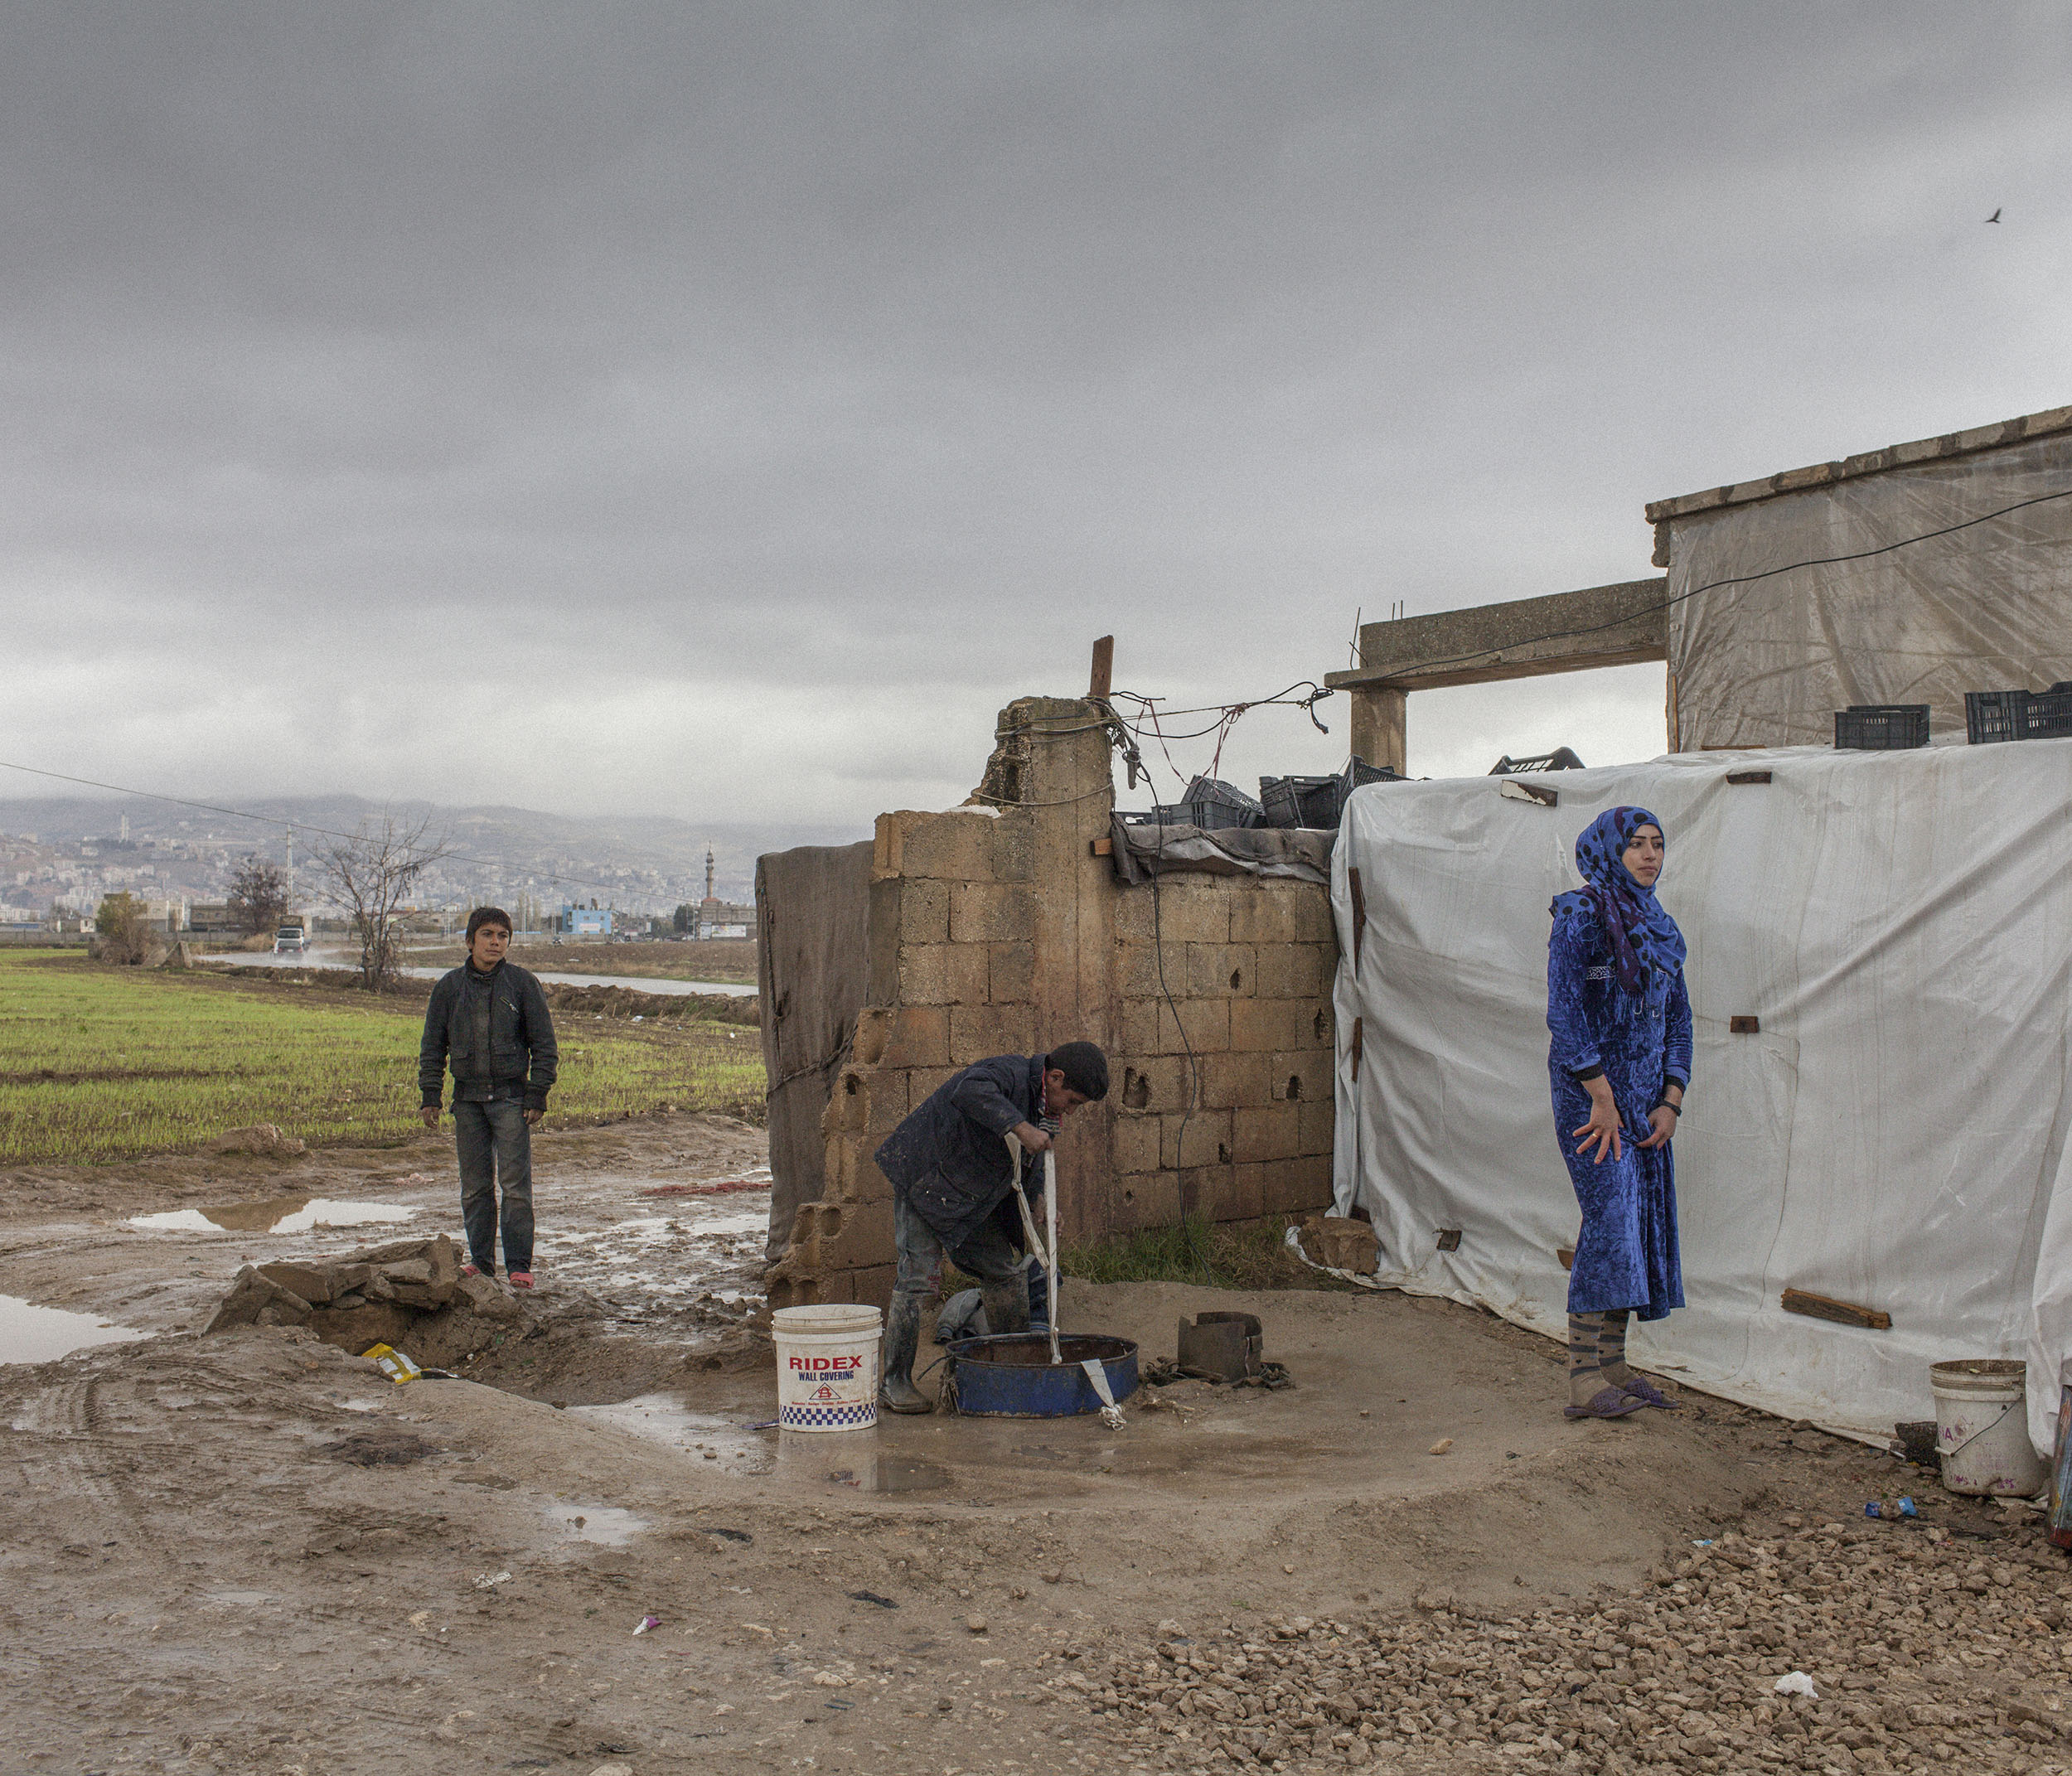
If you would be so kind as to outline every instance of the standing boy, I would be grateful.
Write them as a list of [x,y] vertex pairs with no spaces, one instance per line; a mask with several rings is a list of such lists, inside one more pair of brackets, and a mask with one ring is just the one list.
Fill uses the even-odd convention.
[[1028,1283],[1014,1251],[1021,1236],[1018,1219],[1010,1236],[997,1215],[1014,1185],[1014,1169],[1004,1137],[1012,1132],[1022,1145],[1026,1169],[1025,1194],[1038,1200],[1043,1174],[1038,1156],[1050,1147],[1063,1116],[1108,1091],[1108,1068],[1101,1050],[1089,1042],[1072,1042],[1035,1057],[1009,1054],[976,1062],[945,1082],[903,1120],[877,1151],[874,1160],[894,1188],[894,1227],[898,1267],[885,1332],[881,1399],[889,1411],[926,1414],[932,1404],[912,1382],[922,1304],[937,1286],[945,1251],[960,1268],[980,1279],[989,1330],[999,1335],[1026,1331],[1029,1324]]
[[506,960],[512,929],[510,916],[500,907],[482,907],[472,912],[467,927],[468,961],[438,980],[428,1006],[420,1052],[421,1117],[428,1129],[438,1125],[444,1072],[450,1062],[462,1212],[471,1261],[462,1265],[462,1275],[495,1275],[500,1186],[503,1253],[509,1284],[515,1289],[531,1289],[534,1234],[530,1137],[558,1074],[558,1053],[547,1003],[536,976]]

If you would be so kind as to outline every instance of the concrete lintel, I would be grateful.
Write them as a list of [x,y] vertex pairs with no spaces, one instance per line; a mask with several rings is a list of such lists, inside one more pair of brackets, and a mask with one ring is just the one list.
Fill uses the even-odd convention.
[[1667,578],[1656,578],[1370,624],[1360,628],[1361,667],[1327,675],[1329,687],[1354,691],[1383,690],[1404,691],[1499,680],[1668,659]]

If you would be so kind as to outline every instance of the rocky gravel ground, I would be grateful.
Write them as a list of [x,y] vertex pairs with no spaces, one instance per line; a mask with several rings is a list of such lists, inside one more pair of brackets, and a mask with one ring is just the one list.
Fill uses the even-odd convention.
[[[2042,1539],[2040,1517],[1943,1500],[1922,1521],[1810,1521],[1793,1513],[1721,1533],[1628,1596],[1601,1592],[1586,1604],[1489,1612],[1427,1594],[1404,1615],[1318,1620],[1300,1616],[1191,1625],[1165,1620],[1153,1638],[1070,1662],[1048,1681],[1053,1691],[1082,1698],[1113,1741],[1148,1767],[1207,1770],[1243,1765],[1303,1771],[1367,1765],[1410,1772],[1587,1771],[1606,1776],[1652,1765],[1701,1771],[2002,1771],[2057,1776],[2072,1767],[2072,1563]],[[1775,1680],[1796,1670],[1812,1679],[1814,1697],[1779,1695]]]

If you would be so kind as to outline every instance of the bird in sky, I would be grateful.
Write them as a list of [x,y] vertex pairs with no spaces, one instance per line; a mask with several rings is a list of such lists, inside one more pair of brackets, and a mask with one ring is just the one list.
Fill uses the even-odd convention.
[[1993,213],[1984,220],[1988,224],[1998,224],[2002,219],[2002,211],[2001,207],[1997,207]]

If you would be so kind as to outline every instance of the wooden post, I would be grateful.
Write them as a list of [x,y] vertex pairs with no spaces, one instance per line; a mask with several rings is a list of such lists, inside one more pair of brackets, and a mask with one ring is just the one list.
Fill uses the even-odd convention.
[[1088,699],[1092,700],[1106,702],[1111,695],[1114,642],[1114,636],[1110,635],[1097,639],[1093,645]]

